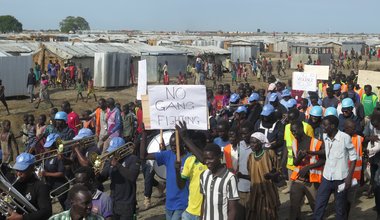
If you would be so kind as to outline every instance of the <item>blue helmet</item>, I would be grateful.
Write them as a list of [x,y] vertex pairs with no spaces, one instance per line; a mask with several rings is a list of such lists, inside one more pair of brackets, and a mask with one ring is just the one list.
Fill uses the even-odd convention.
[[105,151],[108,152],[112,152],[116,150],[120,147],[125,144],[125,142],[123,138],[119,137],[113,137],[110,142],[110,144],[107,150]]
[[268,116],[273,113],[275,109],[274,108],[271,104],[266,104],[268,105],[264,105],[261,113],[262,116]]
[[352,108],[354,107],[354,103],[352,99],[350,98],[346,98],[342,100],[342,108],[347,108],[352,107]]
[[24,152],[17,156],[16,161],[12,168],[15,170],[21,171],[25,171],[29,166],[34,164],[35,162],[35,156],[29,153],[26,153]]
[[56,113],[54,119],[57,120],[65,120],[63,121],[67,122],[67,113],[62,111],[60,111]]
[[230,103],[235,103],[239,101],[240,99],[240,98],[239,94],[235,93],[233,93],[232,95],[231,93],[230,100],[229,99]]
[[75,140],[79,140],[83,138],[89,137],[93,135],[93,132],[88,128],[83,128],[79,130],[78,135],[77,135],[72,139]]
[[326,107],[325,114],[324,116],[326,117],[330,115],[334,115],[334,116],[338,117],[337,110],[336,108],[332,107],[328,107],[327,109]]
[[323,111],[322,107],[320,106],[313,106],[311,110],[310,111],[310,115],[313,116],[318,117],[322,117]]
[[269,102],[273,102],[277,100],[278,98],[278,97],[277,93],[271,93],[269,97]]
[[249,101],[250,103],[254,101],[258,101],[260,99],[260,95],[257,93],[252,93],[248,99],[248,103]]

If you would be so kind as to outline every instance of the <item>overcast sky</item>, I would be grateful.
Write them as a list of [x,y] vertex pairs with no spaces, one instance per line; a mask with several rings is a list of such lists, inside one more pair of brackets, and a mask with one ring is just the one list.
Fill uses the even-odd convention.
[[380,0],[263,0],[259,1],[255,0],[104,0],[64,0],[60,1],[50,0],[0,0],[0,15],[13,15],[22,23],[24,29],[58,29],[60,21],[67,16],[82,16],[89,22],[91,29],[102,30],[129,30],[133,29],[144,30],[162,30],[166,31],[203,30],[244,31],[256,31],[259,27],[262,31],[273,32],[296,32],[319,33],[323,32],[366,33],[380,33],[379,14]]

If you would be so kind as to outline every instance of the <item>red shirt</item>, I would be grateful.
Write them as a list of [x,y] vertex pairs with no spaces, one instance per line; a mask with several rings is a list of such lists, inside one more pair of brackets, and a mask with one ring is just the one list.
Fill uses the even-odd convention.
[[142,125],[143,121],[143,115],[142,108],[138,108],[137,112],[136,113],[137,121],[138,129],[137,127],[137,132],[140,133],[143,131]]
[[73,111],[67,115],[68,119],[67,123],[69,128],[71,128],[75,133],[75,135],[77,135],[80,128],[81,122],[80,122],[78,114],[77,114]]

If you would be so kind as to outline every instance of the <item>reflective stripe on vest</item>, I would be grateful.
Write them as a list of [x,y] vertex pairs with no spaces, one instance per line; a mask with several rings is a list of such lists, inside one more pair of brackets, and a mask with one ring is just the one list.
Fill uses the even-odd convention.
[[[322,168],[324,167],[319,167],[310,170],[309,181],[312,183],[320,183],[322,179]],[[309,150],[314,152],[319,151],[322,144],[322,142],[315,138],[311,139]],[[299,166],[295,167],[291,175],[291,178],[293,181],[298,179],[299,175],[299,171],[303,168],[302,166]],[[295,138],[292,145],[292,148],[295,156],[296,154],[297,156],[298,146],[297,141]],[[316,155],[312,155],[310,159],[310,164],[316,164],[318,160]]]
[[[362,147],[363,137],[357,135],[352,137],[352,142],[355,148],[357,154],[357,158],[354,171],[353,176],[352,178],[356,178],[359,181],[361,179],[362,165],[362,156],[363,152],[362,151]],[[349,163],[349,167],[351,163],[351,161],[350,160]]]

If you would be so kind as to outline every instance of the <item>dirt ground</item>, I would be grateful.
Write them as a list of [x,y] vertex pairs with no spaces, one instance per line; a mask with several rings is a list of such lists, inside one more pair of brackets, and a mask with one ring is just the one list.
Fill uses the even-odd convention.
[[[0,121],[7,119],[12,122],[12,130],[15,134],[19,133],[22,122],[22,118],[23,114],[34,114],[37,120],[39,114],[49,114],[50,106],[44,103],[41,104],[39,109],[35,109],[31,103],[29,103],[29,98],[23,99],[12,99],[7,101],[10,109],[11,115],[7,116],[4,107],[0,104]],[[64,100],[70,101],[74,110],[80,114],[81,111],[96,108],[96,102],[92,98],[87,104],[81,101],[75,102],[76,98],[76,90],[71,89],[64,91],[52,88],[50,91],[52,100],[55,106],[59,109],[61,104]],[[358,203],[353,209],[349,219],[375,219],[375,213],[372,209],[374,206],[374,199],[368,199],[359,192],[358,195],[359,198]],[[114,97],[116,101],[122,104],[135,100],[136,94],[136,87],[131,87],[129,88],[118,89],[106,91],[96,90],[97,98],[104,97],[102,98]],[[144,211],[139,210],[138,215],[138,219],[143,219],[158,220],[165,219],[164,199],[155,198],[157,192],[154,190],[152,201],[153,205],[151,209]],[[281,205],[279,211],[280,215],[280,219],[286,219],[289,214],[289,194],[284,194],[280,193]],[[137,181],[138,188],[137,197],[140,208],[143,208],[143,178],[141,173]],[[268,84],[261,82],[257,82],[257,79],[250,75],[247,81],[257,89],[262,88],[266,88]],[[306,217],[308,220],[312,214],[309,206],[303,206],[302,210]],[[380,67],[380,62],[369,62],[370,69],[374,70]],[[284,77],[279,77],[280,80],[286,82],[290,78],[292,70],[287,70],[287,75]],[[333,210],[334,210],[333,206],[329,206],[328,211],[330,213],[328,219],[334,219]],[[223,83],[231,83],[231,77],[228,75],[223,79]],[[54,208],[55,213],[60,211],[58,203],[55,203]],[[212,86],[212,81],[207,81],[207,86]],[[233,92],[236,88],[236,86],[232,86]],[[274,64],[277,59],[272,59]],[[108,189],[109,182],[105,187]],[[20,84],[24,85],[24,81]]]

